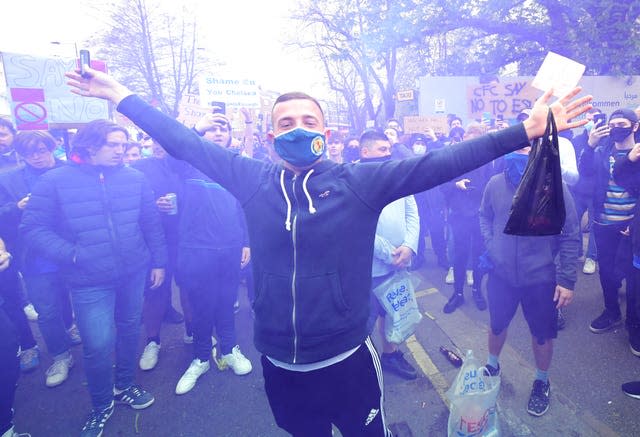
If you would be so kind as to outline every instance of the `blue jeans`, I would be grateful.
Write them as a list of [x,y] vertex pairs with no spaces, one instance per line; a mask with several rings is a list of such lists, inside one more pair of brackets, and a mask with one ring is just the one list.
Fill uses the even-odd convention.
[[143,296],[147,274],[147,270],[127,276],[116,283],[72,288],[71,294],[78,327],[83,340],[83,362],[94,410],[100,410],[109,406],[113,398],[114,377],[112,367],[112,355],[115,342],[115,389],[125,389],[133,385],[137,359],[137,352],[140,330]]
[[72,317],[68,290],[58,272],[32,275],[25,275],[25,281],[29,298],[38,313],[38,324],[49,353],[54,357],[68,351],[70,346],[69,338],[66,330],[72,326]]

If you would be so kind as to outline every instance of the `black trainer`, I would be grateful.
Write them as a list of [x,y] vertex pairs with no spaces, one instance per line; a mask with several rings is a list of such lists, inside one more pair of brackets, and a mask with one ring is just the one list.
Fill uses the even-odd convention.
[[485,367],[489,376],[499,376],[500,374],[500,366],[498,362],[497,367],[495,367],[489,364],[485,364],[484,368]]
[[473,289],[472,292],[472,296],[475,304],[478,310],[483,311],[487,309],[487,304],[485,299],[480,289]]
[[620,313],[616,315],[605,309],[601,315],[591,322],[589,329],[594,333],[603,333],[621,325],[622,321]]
[[148,392],[136,385],[133,385],[118,394],[114,394],[114,399],[116,403],[128,405],[134,409],[143,409],[148,407],[154,403],[155,398]]
[[546,413],[549,407],[550,387],[550,383],[535,379],[534,382],[530,397],[528,403],[527,412],[534,416],[541,416]]
[[80,435],[82,437],[98,437],[102,436],[106,422],[110,418],[113,413],[114,409],[114,401],[108,407],[103,410],[99,411],[92,411],[83,428]]
[[454,293],[453,295],[445,305],[443,309],[443,312],[448,314],[453,312],[464,303],[464,297],[462,294]]
[[381,356],[381,362],[383,370],[391,372],[407,380],[412,380],[417,378],[417,370],[403,357],[403,353],[399,350],[396,351],[391,353],[383,353]]
[[640,399],[640,381],[632,381],[630,382],[624,383],[621,387],[623,392],[627,395],[631,397],[636,399]]

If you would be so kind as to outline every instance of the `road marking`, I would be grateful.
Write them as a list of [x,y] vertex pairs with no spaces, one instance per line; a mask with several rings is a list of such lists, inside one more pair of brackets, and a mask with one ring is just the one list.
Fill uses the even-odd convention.
[[427,289],[418,291],[415,292],[415,297],[418,298],[424,297],[429,295],[434,294],[438,292],[438,289],[436,288],[431,288]]
[[426,351],[421,345],[416,338],[415,335],[411,335],[406,341],[406,345],[424,374],[426,375],[446,405],[449,406],[448,400],[445,393],[449,389],[449,384],[435,365]]

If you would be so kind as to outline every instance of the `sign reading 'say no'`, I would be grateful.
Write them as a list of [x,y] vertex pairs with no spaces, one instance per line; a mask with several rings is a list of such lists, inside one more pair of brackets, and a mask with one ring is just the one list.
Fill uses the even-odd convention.
[[[78,96],[70,92],[64,73],[76,69],[76,59],[49,58],[2,52],[2,58],[7,84],[12,102],[12,111],[18,130],[36,130],[47,129],[50,124],[82,124],[97,119],[105,119],[109,117],[107,103],[103,100]],[[91,67],[106,72],[106,66],[103,61],[91,61]]]

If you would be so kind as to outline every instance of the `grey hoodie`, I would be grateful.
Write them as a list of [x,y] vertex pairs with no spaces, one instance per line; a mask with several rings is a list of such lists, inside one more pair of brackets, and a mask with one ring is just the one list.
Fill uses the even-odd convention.
[[486,186],[480,208],[480,226],[490,259],[494,266],[492,273],[502,278],[515,287],[535,285],[555,280],[556,284],[573,291],[577,279],[576,270],[579,253],[580,235],[577,215],[572,197],[563,183],[563,189],[566,214],[566,220],[561,234],[553,236],[517,236],[505,234],[503,230],[508,220],[515,188],[505,175],[501,173],[492,177]]

